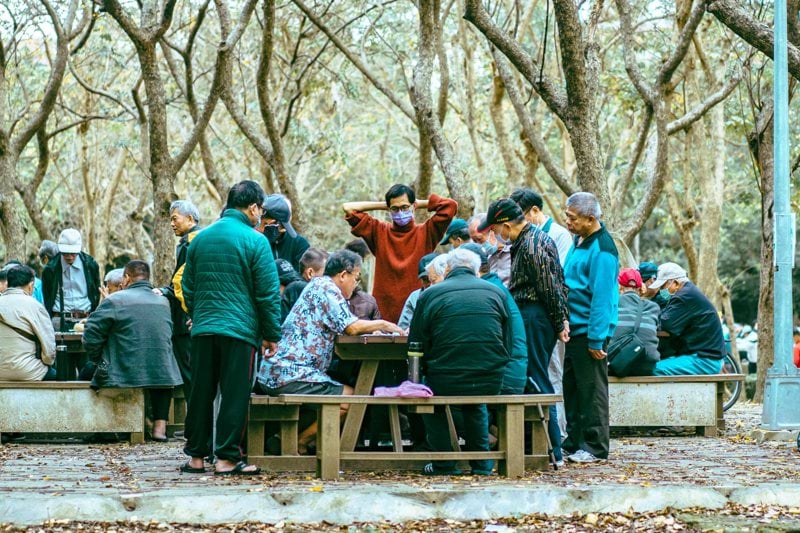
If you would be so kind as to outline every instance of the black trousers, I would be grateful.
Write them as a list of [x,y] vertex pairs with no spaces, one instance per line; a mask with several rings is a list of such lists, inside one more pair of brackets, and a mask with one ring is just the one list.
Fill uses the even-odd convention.
[[167,420],[169,416],[169,411],[172,395],[172,388],[154,388],[152,389],[148,389],[153,416],[153,420]]
[[607,459],[609,450],[609,407],[607,359],[597,360],[588,353],[588,338],[584,335],[572,337],[566,345],[563,381],[563,392],[568,436],[562,445],[563,449],[571,453],[582,449],[601,459]]
[[211,453],[210,445],[213,427],[213,404],[219,387],[221,398],[216,427],[216,448],[213,453],[220,459],[235,462],[242,460],[244,453],[241,447],[246,427],[251,387],[252,372],[256,350],[253,346],[241,340],[219,335],[205,335],[192,338],[192,370],[193,381],[188,402],[185,429],[186,444],[183,450],[187,455],[198,458],[207,456]]
[[179,334],[172,337],[173,352],[183,381],[184,395],[187,400],[190,396],[191,390],[191,339],[189,334]]

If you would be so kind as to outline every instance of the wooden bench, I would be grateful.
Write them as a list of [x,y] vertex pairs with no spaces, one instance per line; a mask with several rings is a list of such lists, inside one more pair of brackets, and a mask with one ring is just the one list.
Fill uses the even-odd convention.
[[175,436],[174,435],[176,431],[184,431],[185,427],[185,421],[187,409],[187,399],[185,396],[185,391],[183,386],[174,387],[172,394],[172,401],[167,422],[167,435]]
[[645,426],[695,426],[699,435],[716,436],[724,427],[723,409],[725,384],[736,381],[743,381],[745,376],[741,374],[719,374],[715,375],[673,376],[650,376],[619,378],[609,377],[609,404],[610,426],[640,427]]
[[5,432],[22,433],[130,433],[130,443],[144,443],[144,389],[101,389],[98,393],[91,389],[89,381],[58,382],[54,381],[22,382],[0,381],[0,434]]
[[[537,405],[546,408],[561,400],[561,395],[466,396],[460,397],[435,396],[428,398],[407,398],[360,396],[282,395],[251,406],[251,413],[258,411],[265,413],[272,408],[272,417],[289,417],[290,423],[282,424],[281,434],[290,440],[286,443],[281,442],[282,451],[296,454],[296,424],[299,414],[287,408],[305,405],[315,406],[319,409],[316,457],[274,457],[249,455],[248,460],[273,471],[277,459],[279,466],[308,466],[312,460],[319,478],[336,479],[342,466],[360,468],[392,467],[399,463],[419,465],[434,460],[468,460],[491,459],[498,460],[500,474],[509,477],[519,477],[523,475],[526,464],[541,467],[547,463],[547,447],[543,427],[534,432],[532,454],[527,458],[524,453],[524,425],[526,419],[536,422],[533,427],[541,426]],[[407,406],[417,413],[432,413],[435,406],[486,404],[498,410],[498,451],[403,452],[398,413],[399,406]],[[389,409],[393,448],[392,452],[349,451],[340,437],[340,407],[342,403],[353,405],[385,405]],[[248,445],[263,450],[263,429],[260,434],[251,434]],[[527,407],[537,409],[535,414],[526,414]],[[259,448],[255,440],[261,443]]]

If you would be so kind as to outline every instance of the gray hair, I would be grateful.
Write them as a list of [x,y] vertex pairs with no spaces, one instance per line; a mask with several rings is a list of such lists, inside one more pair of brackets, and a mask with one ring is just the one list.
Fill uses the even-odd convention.
[[170,215],[174,211],[178,211],[179,214],[183,216],[188,216],[192,217],[195,222],[198,223],[200,222],[200,217],[199,212],[196,206],[191,202],[187,200],[178,200],[171,203],[169,211]]
[[437,277],[444,278],[446,271],[448,254],[440,254],[433,259],[428,265],[426,269],[429,274],[429,278],[431,272],[435,273]]
[[124,268],[118,268],[110,271],[106,274],[104,279],[105,283],[119,284],[123,281]]
[[578,215],[586,217],[591,216],[598,220],[602,217],[602,211],[600,205],[597,199],[592,193],[586,192],[576,192],[569,197],[566,202],[567,208],[572,208]]
[[473,215],[467,220],[467,223],[468,229],[473,223],[478,222],[478,225],[479,224],[483,223],[486,219],[487,215],[487,213],[483,212],[482,213],[478,213]]
[[332,277],[342,272],[352,273],[356,268],[360,268],[362,264],[362,259],[358,254],[349,250],[343,249],[334,252],[329,256],[325,265],[324,276]]
[[480,257],[472,251],[459,247],[447,254],[447,265],[451,271],[456,268],[463,267],[467,267],[471,269],[473,273],[477,275],[479,271],[481,263]]
[[59,252],[58,247],[56,243],[50,240],[43,240],[39,249],[38,253],[39,259],[44,259],[44,257],[51,259],[56,256]]

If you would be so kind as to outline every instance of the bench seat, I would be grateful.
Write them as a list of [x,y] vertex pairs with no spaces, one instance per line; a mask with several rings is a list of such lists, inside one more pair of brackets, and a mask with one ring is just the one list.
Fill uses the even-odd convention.
[[101,389],[98,393],[91,389],[89,381],[58,382],[54,381],[20,382],[0,381],[0,433],[10,432],[17,433],[131,433],[131,443],[144,443],[144,389]]

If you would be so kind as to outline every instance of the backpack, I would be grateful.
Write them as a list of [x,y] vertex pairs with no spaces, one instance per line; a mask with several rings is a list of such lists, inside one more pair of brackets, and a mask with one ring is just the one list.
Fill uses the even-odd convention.
[[638,336],[643,310],[643,303],[640,298],[638,303],[636,319],[633,330],[613,340],[609,345],[607,350],[608,370],[609,375],[618,377],[639,376],[645,376],[652,375],[657,360],[648,356],[646,348]]

